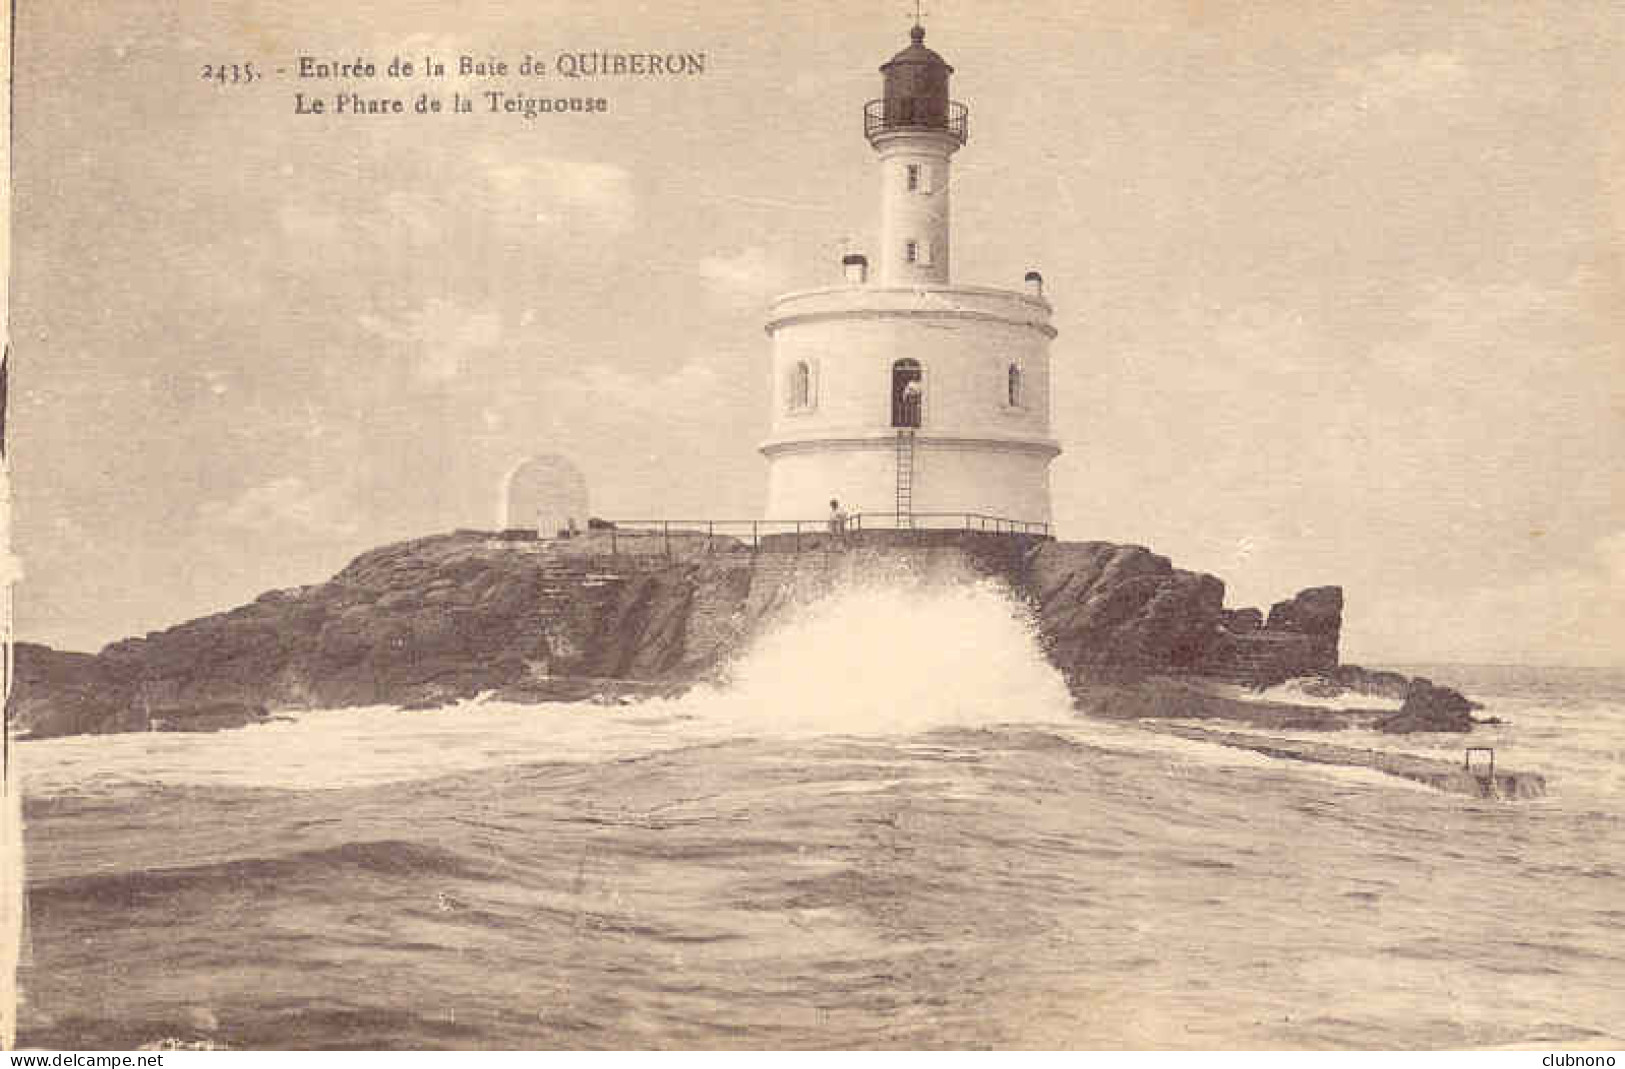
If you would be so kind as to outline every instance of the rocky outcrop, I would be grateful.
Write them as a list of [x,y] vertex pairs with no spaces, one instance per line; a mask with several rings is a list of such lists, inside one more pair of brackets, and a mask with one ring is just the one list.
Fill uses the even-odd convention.
[[1050,659],[1075,683],[1160,672],[1193,670],[1202,660],[1216,635],[1222,612],[1224,584],[1214,576],[1175,569],[1168,560],[1142,547],[1107,544],[1047,542],[1035,549],[1022,584],[1036,607]]
[[108,661],[86,653],[58,651],[42,645],[20,642],[14,647],[15,665],[14,689],[10,701],[10,717],[20,734],[40,736],[147,730],[148,722],[135,697],[132,682]]
[[1220,614],[1219,624],[1226,631],[1234,635],[1247,635],[1263,629],[1265,619],[1263,613],[1258,608],[1223,609]]
[[600,572],[589,558],[556,560],[515,544],[464,532],[390,546],[364,554],[326,584],[267,593],[253,603],[153,634],[112,644],[96,656],[57,653],[41,647],[20,647],[15,723],[30,736],[181,727],[237,716],[250,717],[257,708],[440,703],[555,672],[572,676],[649,676],[674,671],[707,651],[684,649],[682,625],[703,567],[683,562],[651,569],[644,558],[627,556],[613,573]]
[[1274,603],[1266,617],[1257,609],[1225,609],[1197,667],[1202,674],[1263,689],[1296,678],[1322,676],[1337,669],[1343,597],[1341,587],[1329,586],[1306,589],[1289,600]]
[[262,704],[237,701],[189,702],[154,706],[140,685],[140,676],[126,664],[89,654],[60,652],[37,644],[20,643],[15,647],[16,680],[11,712],[20,734],[27,737],[135,731],[215,731],[263,721],[270,715]]
[[1397,672],[1367,669],[1357,665],[1340,665],[1321,676],[1328,689],[1328,695],[1350,692],[1367,696],[1402,700],[1407,696],[1412,680]]
[[213,702],[189,706],[150,709],[148,713],[149,730],[158,731],[191,732],[214,732],[267,721],[271,716],[263,705],[240,702]]
[[327,706],[448,700],[515,683],[534,675],[658,679],[711,663],[717,650],[685,644],[685,630],[696,591],[721,580],[729,562],[696,563],[549,555],[529,546],[467,532],[386,547],[364,554],[324,585],[266,594],[250,605],[106,648],[99,659],[133,681],[149,703],[162,705],[247,700],[285,706]]
[[1155,675],[1218,675],[1270,681],[1335,668],[1342,595],[1336,587],[1311,590],[1262,612],[1223,609],[1224,584],[1214,576],[1182,570],[1143,547],[1098,543],[1063,543],[971,532],[871,532],[838,543],[821,534],[771,536],[757,553],[738,542],[694,532],[636,533],[601,529],[564,542],[517,540],[465,531],[387,546],[362,555],[325,584],[269,592],[248,605],[111,645],[95,656],[20,646],[15,723],[34,736],[253,722],[268,709],[368,704],[435,705],[493,690],[504,695],[583,699],[621,693],[606,681],[622,681],[639,693],[667,693],[713,674],[775,615],[847,578],[901,575],[953,583],[982,575],[999,576],[1032,605],[1048,654],[1076,688]]
[[1437,686],[1425,678],[1419,677],[1410,681],[1402,707],[1396,714],[1377,720],[1373,725],[1377,730],[1389,733],[1438,732],[1468,732],[1474,725],[1473,711],[1482,707],[1453,689]]
[[1343,596],[1342,588],[1335,586],[1323,586],[1303,590],[1292,598],[1272,605],[1262,630],[1266,634],[1303,636],[1306,662],[1301,666],[1306,671],[1323,672],[1337,667]]

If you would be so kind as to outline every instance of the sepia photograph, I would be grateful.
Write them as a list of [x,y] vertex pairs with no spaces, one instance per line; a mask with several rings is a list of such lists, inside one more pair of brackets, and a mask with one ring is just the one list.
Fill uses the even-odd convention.
[[641,1050],[1526,1051],[1528,1065],[1612,1065],[1625,1036],[1625,8],[1615,0],[1114,0],[1036,8],[979,0],[643,1],[9,0],[0,455],[0,591],[5,709],[0,857],[0,1049],[75,1052]]

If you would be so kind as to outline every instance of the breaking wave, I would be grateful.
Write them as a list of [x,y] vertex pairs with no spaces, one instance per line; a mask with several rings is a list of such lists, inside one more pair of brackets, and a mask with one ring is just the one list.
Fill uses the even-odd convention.
[[942,727],[972,727],[998,723],[1069,720],[1073,703],[1062,676],[1044,657],[1030,612],[995,581],[946,584],[895,580],[842,587],[823,599],[804,606],[765,632],[730,666],[721,690],[694,694],[684,700],[708,718],[758,733],[900,734]]

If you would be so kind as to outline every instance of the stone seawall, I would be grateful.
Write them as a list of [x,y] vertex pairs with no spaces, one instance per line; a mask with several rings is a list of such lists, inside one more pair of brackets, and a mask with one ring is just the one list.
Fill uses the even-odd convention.
[[1488,799],[1523,800],[1544,797],[1547,791],[1545,777],[1538,773],[1501,769],[1491,771],[1470,768],[1462,763],[1409,754],[1358,748],[1323,742],[1281,738],[1177,724],[1159,724],[1152,728],[1160,733],[1247,750],[1280,759],[1353,768],[1365,768],[1447,792]]

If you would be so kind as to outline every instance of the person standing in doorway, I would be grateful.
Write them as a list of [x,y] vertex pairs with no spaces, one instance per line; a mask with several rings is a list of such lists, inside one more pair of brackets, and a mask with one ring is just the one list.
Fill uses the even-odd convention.
[[903,420],[903,426],[917,428],[921,426],[922,418],[922,401],[923,391],[919,378],[913,378],[906,383],[902,392]]
[[844,540],[848,517],[846,512],[841,508],[838,499],[830,499],[829,532],[838,539]]

